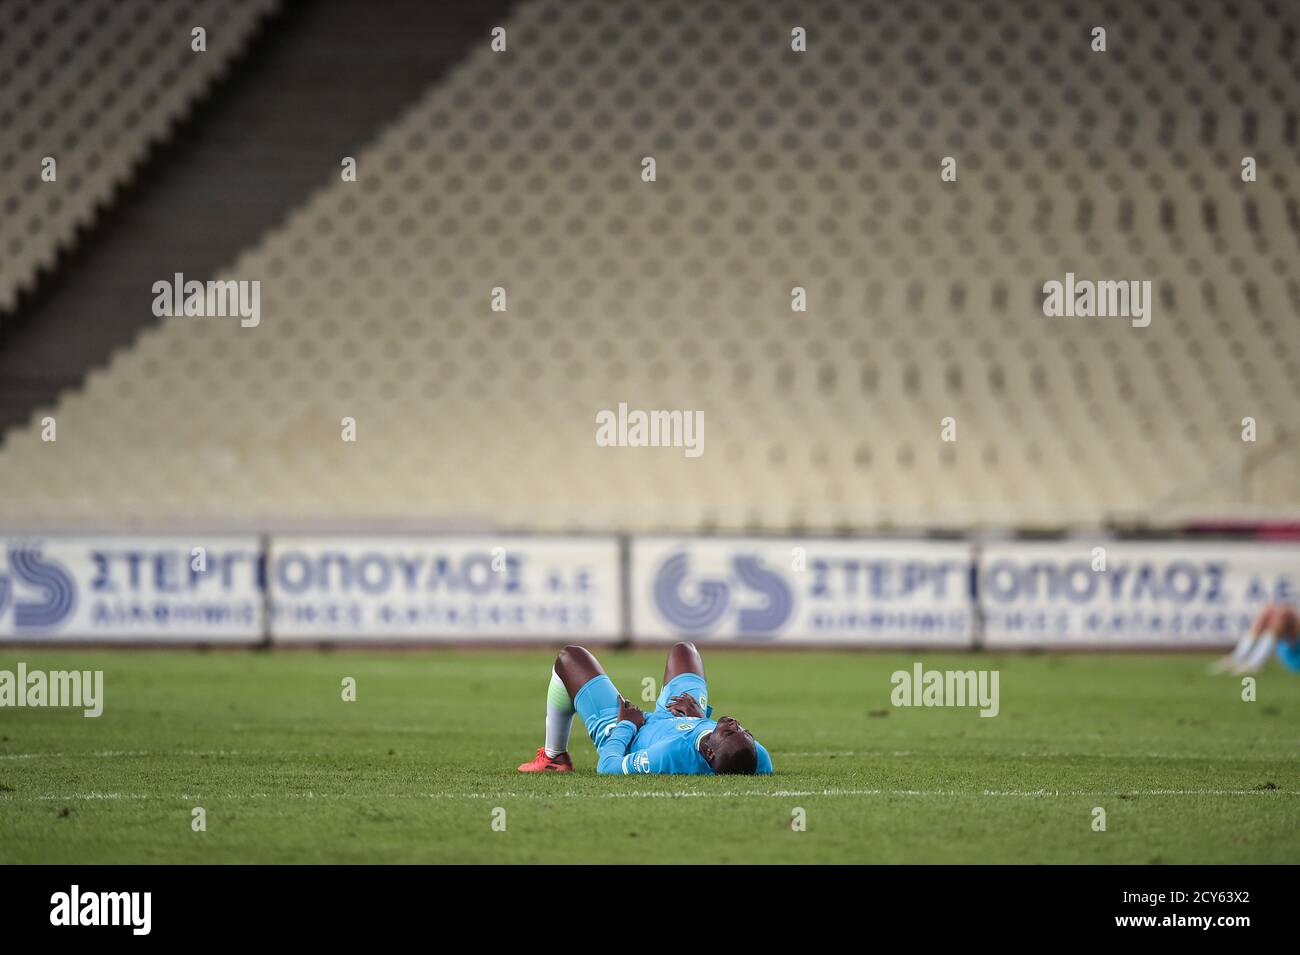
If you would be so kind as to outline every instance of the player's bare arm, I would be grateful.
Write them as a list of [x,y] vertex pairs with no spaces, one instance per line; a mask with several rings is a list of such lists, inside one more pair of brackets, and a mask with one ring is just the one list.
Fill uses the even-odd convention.
[[632,723],[639,728],[643,726],[645,721],[645,717],[643,711],[638,707],[620,696],[618,698],[618,718],[619,722],[627,721]]
[[706,715],[704,711],[696,700],[689,694],[684,693],[670,699],[668,710],[676,715],[684,717],[702,718]]

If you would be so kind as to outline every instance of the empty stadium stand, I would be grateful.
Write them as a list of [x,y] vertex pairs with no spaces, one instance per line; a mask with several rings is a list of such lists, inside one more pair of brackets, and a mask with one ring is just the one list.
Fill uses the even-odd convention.
[[[358,155],[358,182],[333,181],[224,268],[219,278],[261,281],[260,325],[216,318],[165,318],[0,447],[0,519],[8,524],[282,526],[349,522],[563,529],[862,529],[1085,525],[1300,516],[1295,410],[1300,404],[1300,171],[1297,166],[1300,7],[1282,2],[1076,5],[1065,21],[1037,2],[844,5],[743,0],[722,4],[530,0],[506,18],[508,50],[493,53],[488,38]],[[703,411],[705,454],[692,460],[675,448],[598,448],[596,414],[625,402],[633,408]],[[1152,282],[1151,325],[1115,318],[1045,317],[1042,287],[1066,276]],[[790,50],[793,26],[807,27],[808,52]],[[1107,52],[1090,49],[1090,30],[1107,27]],[[58,441],[41,441],[43,416],[57,418]],[[808,311],[791,312],[793,287],[807,289]],[[1242,158],[1257,160],[1258,181],[1242,182]],[[942,158],[956,159],[957,181],[940,180]],[[356,419],[357,441],[340,440],[342,418]],[[657,181],[642,181],[642,158],[656,159]],[[507,311],[491,309],[493,288],[506,289]],[[957,441],[941,441],[943,419],[954,418]],[[1243,418],[1254,419],[1258,440],[1242,441]]]
[[[264,17],[278,6],[277,0],[113,0],[109,3],[72,0],[9,0],[0,12],[0,322],[17,301],[76,239],[132,174],[151,146],[165,138],[253,35]],[[42,178],[44,158],[54,159],[55,181]],[[203,52],[192,49],[194,28],[204,29]]]
[[[505,0],[385,0],[381,16],[369,16],[352,0],[294,0],[279,6],[185,118],[154,148],[88,228],[80,230],[71,248],[0,324],[0,445],[11,426],[28,421],[33,410],[50,406],[62,391],[80,386],[89,370],[100,366],[158,319],[137,305],[157,279],[159,261],[187,275],[209,276],[228,264],[245,245],[279,223],[325,183],[341,154],[352,155],[460,59],[469,43],[504,16]],[[193,54],[185,68],[203,69],[203,58]],[[147,33],[128,42],[154,42]]]

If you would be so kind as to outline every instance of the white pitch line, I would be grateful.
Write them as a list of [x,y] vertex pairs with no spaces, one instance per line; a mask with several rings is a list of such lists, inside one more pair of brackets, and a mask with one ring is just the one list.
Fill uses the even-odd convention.
[[1280,761],[1289,758],[1283,755],[1245,754],[1168,753],[1164,752],[1132,753],[1090,753],[1055,751],[1021,752],[969,751],[954,752],[948,751],[928,751],[921,753],[910,751],[822,751],[784,752],[777,754],[783,758],[873,758],[889,756],[945,759],[954,757],[975,758],[1064,758],[1097,759],[1186,759],[1240,761]]
[[137,750],[78,752],[74,753],[58,752],[0,754],[0,759],[14,760],[44,758],[84,758],[193,757],[268,756],[280,757],[293,756],[306,756],[310,757],[348,755],[335,753],[308,753],[292,751],[263,751],[259,752],[224,750],[196,750],[162,752]]
[[198,800],[234,801],[260,799],[302,800],[397,799],[426,800],[494,800],[610,799],[629,798],[642,799],[860,797],[884,797],[1031,798],[1221,796],[1298,796],[1300,791],[1282,790],[1199,790],[1177,789],[1098,791],[1027,790],[983,791],[878,789],[812,789],[761,791],[658,790],[613,792],[594,794],[569,791],[553,793],[522,792],[474,793],[409,793],[376,795],[357,793],[316,793],[182,794],[177,795],[104,793],[47,794],[29,797],[0,793],[0,801],[23,801],[29,799],[41,801],[149,800],[188,802]]

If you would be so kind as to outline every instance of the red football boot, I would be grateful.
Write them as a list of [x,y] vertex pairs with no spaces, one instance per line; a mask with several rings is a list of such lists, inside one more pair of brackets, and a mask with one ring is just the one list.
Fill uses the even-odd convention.
[[572,772],[574,767],[568,753],[561,753],[553,757],[547,756],[544,747],[538,749],[535,758],[528,762],[522,764],[517,767],[518,771],[523,773],[544,772]]

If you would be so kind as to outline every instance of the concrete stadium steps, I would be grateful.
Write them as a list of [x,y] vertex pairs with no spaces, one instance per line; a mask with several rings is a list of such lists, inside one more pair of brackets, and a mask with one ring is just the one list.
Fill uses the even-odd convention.
[[[63,7],[75,7],[77,21],[104,22],[111,36],[134,9],[147,7],[146,26],[167,11],[164,25],[182,24],[183,65],[195,67],[178,89],[210,71],[236,35],[226,27],[239,11],[271,11],[260,30],[248,32],[232,67],[182,117],[169,118],[170,135],[148,150],[121,130],[96,126],[106,135],[118,134],[117,149],[140,151],[124,188],[99,198],[94,223],[78,230],[60,257],[8,315],[0,306],[0,435],[45,409],[153,323],[151,285],[178,272],[207,279],[337,175],[341,157],[350,155],[458,60],[468,45],[505,17],[509,2],[386,0],[382,16],[368,14],[350,0],[155,4],[132,0],[123,4],[11,4],[0,12],[7,47],[38,47],[37,36]],[[22,202],[49,195],[59,202],[79,165],[99,155],[82,133],[60,158],[58,185],[0,175],[0,189],[13,188]],[[9,140],[0,125],[0,150],[24,169],[38,170],[42,139],[29,136]],[[14,72],[21,85],[0,88],[0,104],[13,98],[13,122],[25,128],[41,118],[19,108],[22,91],[37,81],[29,63]],[[156,93],[146,81],[162,70],[161,55],[120,95],[145,114],[145,96]],[[208,24],[209,54],[191,54],[188,44],[190,14]],[[101,91],[75,71],[62,80],[71,96],[89,99]],[[112,63],[152,46],[127,31]],[[0,250],[28,221],[0,215]],[[140,134],[167,116],[158,104],[133,128]],[[69,19],[38,46],[68,41]],[[58,122],[76,128],[83,112],[73,109],[59,115]],[[36,7],[24,20],[4,18],[11,8]],[[41,241],[56,237],[55,223],[39,222]]]
[[[31,292],[43,271],[48,272],[132,177],[152,146],[165,140],[256,34],[263,18],[278,8],[278,0],[179,0],[163,4],[147,0],[115,0],[109,4],[69,0],[13,0],[0,9],[0,326],[8,321],[23,292]],[[191,31],[198,26],[206,30],[205,53],[191,50]],[[42,181],[42,158],[56,159],[57,182]]]

